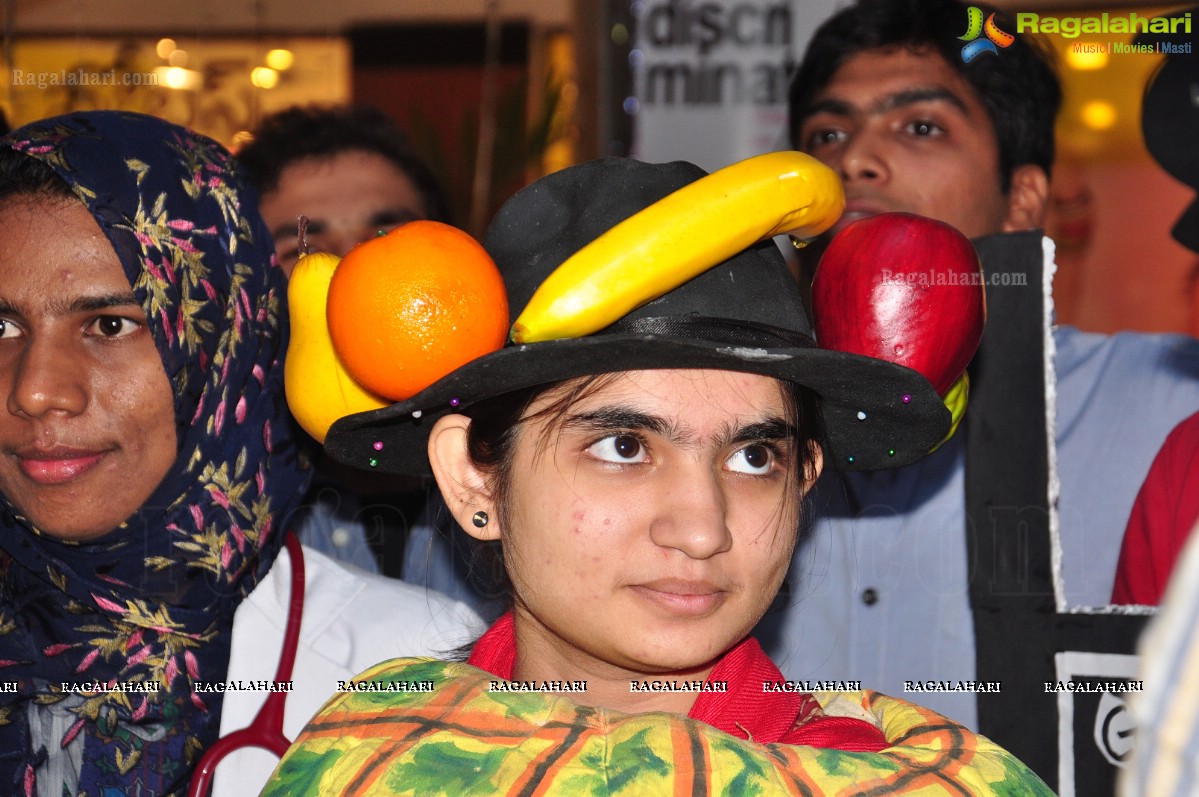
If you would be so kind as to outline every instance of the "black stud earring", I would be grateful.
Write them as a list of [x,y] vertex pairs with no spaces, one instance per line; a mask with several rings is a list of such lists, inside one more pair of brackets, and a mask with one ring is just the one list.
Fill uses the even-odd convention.
[[473,525],[478,528],[483,528],[489,523],[489,515],[484,511],[477,511],[472,518]]

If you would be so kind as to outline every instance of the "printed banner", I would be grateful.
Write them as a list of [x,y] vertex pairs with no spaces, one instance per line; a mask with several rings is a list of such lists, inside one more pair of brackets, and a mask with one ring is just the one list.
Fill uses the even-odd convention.
[[801,3],[790,0],[741,0],[737,2],[690,2],[686,0],[648,0],[632,3],[634,45],[629,54],[635,93],[625,100],[624,111],[633,117],[633,156],[648,161],[688,160],[710,170],[753,155],[786,147],[786,98],[790,77],[815,27],[835,10],[835,0],[817,0]]

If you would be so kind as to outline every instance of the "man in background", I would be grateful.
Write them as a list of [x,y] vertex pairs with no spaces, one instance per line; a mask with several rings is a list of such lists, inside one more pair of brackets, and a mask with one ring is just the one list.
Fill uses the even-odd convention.
[[[1028,37],[1007,35],[1017,27],[1000,13],[994,18],[1006,44],[965,62],[962,37],[969,27],[967,6],[952,2],[863,1],[839,12],[818,29],[791,86],[790,110],[791,145],[814,155],[840,174],[849,200],[841,226],[884,211],[908,211],[944,220],[973,238],[1032,229],[1043,224],[1054,147],[1053,125],[1062,95],[1049,55]],[[971,579],[990,577],[973,571],[968,559],[963,437],[961,433],[919,464],[888,473],[830,474],[817,488],[814,527],[795,553],[790,603],[764,622],[775,645],[770,651],[791,678],[852,678],[881,691],[903,694],[906,679],[975,680],[975,633],[970,601]],[[1059,515],[1065,600],[1072,605],[1107,604],[1124,522],[1155,451],[1173,425],[1199,406],[1199,342],[1182,336],[1095,335],[1055,326],[1057,472],[1061,480]],[[924,704],[977,728],[975,693],[922,694]],[[1006,323],[993,312],[988,326]]]
[[[260,209],[273,237],[278,261],[289,277],[301,254],[297,231],[298,216],[308,217],[306,237],[309,250],[344,256],[353,246],[411,220],[426,219],[449,222],[451,214],[445,194],[430,168],[413,151],[404,133],[390,116],[371,106],[295,106],[266,117],[253,132],[253,139],[235,154],[260,194]],[[370,571],[400,576],[405,538],[423,509],[428,492],[415,480],[374,480],[358,471],[345,471],[322,457],[318,445],[312,440],[313,455],[320,462],[305,505],[310,511],[300,529],[301,542],[330,556]]]
[[319,107],[293,107],[266,117],[253,133],[253,140],[236,153],[261,195],[262,213],[275,240],[278,259],[288,275],[298,259],[297,215],[309,217],[307,236],[310,249],[343,256],[356,244],[410,220],[427,219],[449,222],[450,213],[444,191],[428,166],[414,153],[403,131],[383,112],[371,106]]

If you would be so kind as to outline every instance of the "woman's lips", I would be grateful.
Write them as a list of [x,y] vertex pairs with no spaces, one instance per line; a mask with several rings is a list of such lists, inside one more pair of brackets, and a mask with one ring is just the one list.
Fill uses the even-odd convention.
[[687,616],[703,616],[711,613],[721,606],[727,597],[727,593],[718,587],[709,583],[670,579],[665,579],[631,586],[632,590],[639,596],[672,614]]
[[49,485],[60,484],[73,480],[94,468],[105,457],[105,452],[85,451],[70,449],[57,449],[53,450],[17,453],[18,465],[28,478],[40,484]]

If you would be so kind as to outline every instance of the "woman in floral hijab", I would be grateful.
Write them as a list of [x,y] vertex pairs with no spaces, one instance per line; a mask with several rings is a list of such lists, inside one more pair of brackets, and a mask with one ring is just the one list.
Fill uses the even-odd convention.
[[229,154],[214,142],[161,120],[129,113],[89,111],[32,123],[0,140],[0,393],[7,402],[0,410],[0,794],[168,795],[182,793],[200,753],[218,737],[221,693],[194,691],[194,684],[220,682],[226,677],[234,610],[273,565],[289,515],[299,503],[308,477],[293,445],[282,385],[282,357],[287,341],[284,276],[272,261],[273,243]]

